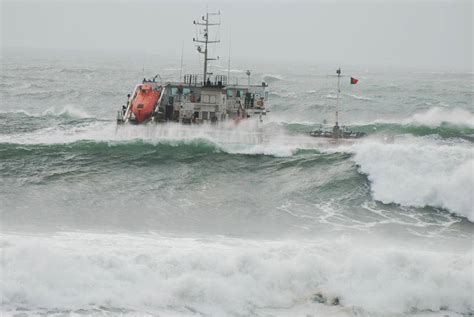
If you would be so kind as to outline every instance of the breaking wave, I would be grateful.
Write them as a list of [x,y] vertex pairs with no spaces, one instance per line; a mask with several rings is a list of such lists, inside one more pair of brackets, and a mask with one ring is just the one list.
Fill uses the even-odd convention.
[[[271,124],[261,126],[255,121],[249,121],[236,126],[231,123],[217,127],[195,126],[186,126],[175,124],[117,127],[114,122],[87,121],[82,124],[67,126],[42,128],[32,132],[12,134],[0,134],[0,155],[11,158],[17,155],[26,155],[33,152],[37,154],[58,152],[75,154],[80,153],[92,153],[98,160],[101,156],[114,161],[124,156],[139,157],[147,162],[155,163],[166,153],[171,157],[181,155],[186,158],[205,159],[207,155],[261,155],[277,157],[287,157],[295,155],[301,150],[320,151],[340,151],[354,154],[353,159],[360,167],[360,171],[369,177],[373,198],[384,203],[394,203],[406,206],[422,207],[427,206],[442,208],[474,222],[473,201],[474,175],[473,150],[470,142],[458,138],[443,140],[426,137],[411,137],[397,138],[396,142],[388,143],[378,139],[377,133],[372,137],[349,146],[335,146],[300,134],[302,128],[297,125]],[[297,134],[288,134],[288,129],[301,129]],[[67,107],[63,113],[69,113]],[[78,116],[85,116],[79,112]]]
[[2,265],[3,277],[1,284],[2,308],[5,312],[14,311],[16,307],[27,307],[29,311],[56,313],[75,311],[86,313],[105,311],[126,314],[167,314],[170,310],[181,315],[205,315],[224,316],[247,315],[266,315],[274,309],[280,312],[282,308],[291,315],[305,315],[304,311],[316,312],[320,315],[331,315],[337,311],[347,311],[341,316],[372,315],[378,312],[402,314],[414,311],[472,313],[474,308],[471,299],[473,284],[471,272],[472,254],[452,254],[402,248],[370,245],[366,242],[357,244],[346,239],[313,241],[249,240],[210,236],[188,238],[150,234],[98,234],[81,232],[73,233],[64,232],[48,237],[38,235],[31,237],[14,234],[3,234],[1,247],[3,255]]
[[452,108],[452,109],[437,107],[435,107],[430,109],[425,112],[415,114],[411,117],[403,121],[403,123],[408,123],[415,124],[424,125],[432,127],[439,126],[443,123],[447,123],[474,128],[474,114],[467,110],[459,108]]
[[[63,144],[59,143],[47,144],[31,144],[27,145],[15,144],[2,144],[0,151],[1,157],[17,160],[34,156],[40,157],[53,155],[57,153],[57,158],[62,159],[62,156],[69,156],[69,164],[73,163],[77,155],[83,157],[94,157],[99,161],[112,161],[128,163],[131,158],[135,159],[140,158],[142,164],[149,162],[158,162],[165,157],[173,157],[177,160],[184,158],[196,157],[197,160],[201,155],[226,153],[216,145],[204,139],[196,139],[187,141],[163,141],[154,143],[146,142],[142,140],[126,141],[78,141],[71,143]],[[88,162],[92,164],[95,162]]]
[[23,116],[35,118],[44,117],[63,117],[79,119],[90,118],[94,118],[94,116],[90,115],[87,111],[76,105],[69,104],[62,107],[51,107],[39,113],[34,113],[26,110],[18,109],[20,110],[8,111],[4,112],[0,110],[0,118],[5,117],[9,119],[13,116]]
[[207,126],[186,126],[172,123],[161,125],[128,126],[117,128],[116,123],[108,122],[93,121],[79,126],[73,126],[66,128],[45,128],[29,133],[0,135],[0,143],[28,145],[70,144],[83,141],[104,142],[112,144],[119,143],[136,142],[150,144],[186,144],[203,140],[218,147],[227,153],[238,154],[260,154],[276,156],[290,156],[300,149],[314,147],[308,137],[296,138],[288,136],[282,128],[278,127],[274,128],[270,127],[270,132],[263,127],[259,127],[258,121],[249,121],[241,123],[237,126],[231,122],[215,127]]
[[474,113],[462,108],[433,107],[426,111],[413,114],[413,115],[407,118],[396,120],[376,120],[372,122],[372,124],[383,123],[394,123],[406,125],[415,125],[432,127],[438,127],[444,124],[448,124],[458,126],[462,126],[470,128],[474,128]]
[[353,128],[369,134],[386,134],[390,135],[405,134],[410,134],[414,136],[435,136],[444,139],[462,139],[474,142],[474,128],[453,126],[452,124],[443,123],[439,126],[434,127],[412,124],[377,123],[379,124],[373,124],[357,126],[353,126]]
[[414,138],[410,138],[394,143],[386,143],[375,140],[368,140],[340,150],[354,153],[353,159],[359,166],[361,172],[368,175],[371,185],[371,189],[374,199],[386,203],[394,203],[406,206],[422,207],[429,206],[443,208],[461,216],[465,217],[474,223],[474,150],[470,144],[443,144],[425,139],[421,141]]
[[82,119],[87,118],[92,118],[94,117],[87,112],[79,107],[75,105],[67,105],[59,109],[58,109],[54,107],[47,109],[42,113],[42,115],[53,116],[64,116],[72,118]]

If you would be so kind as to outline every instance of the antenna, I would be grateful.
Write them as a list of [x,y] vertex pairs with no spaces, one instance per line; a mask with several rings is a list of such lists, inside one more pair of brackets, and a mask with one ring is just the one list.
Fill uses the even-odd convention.
[[230,84],[230,73],[231,57],[231,35],[229,35],[229,45],[228,62],[228,66],[227,79]]
[[193,41],[197,43],[204,43],[204,49],[200,46],[197,47],[198,52],[204,55],[204,69],[203,84],[205,84],[207,79],[208,72],[207,71],[208,61],[215,60],[218,58],[208,58],[208,44],[219,43],[221,40],[209,41],[209,26],[213,26],[220,25],[220,22],[216,23],[210,23],[209,16],[220,16],[220,11],[217,13],[211,13],[207,12],[205,16],[202,16],[201,21],[194,20],[193,23],[198,26],[204,26],[204,32],[203,39],[193,38]]
[[182,43],[181,57],[180,70],[179,80],[181,80],[182,76],[183,64],[183,60],[184,44],[184,40]]
[[142,75],[144,79],[145,77],[145,62],[147,58],[147,54],[146,51],[143,51],[142,66]]

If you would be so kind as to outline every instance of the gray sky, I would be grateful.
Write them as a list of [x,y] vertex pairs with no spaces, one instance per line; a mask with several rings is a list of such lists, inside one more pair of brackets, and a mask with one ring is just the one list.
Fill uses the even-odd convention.
[[191,39],[197,34],[192,22],[206,11],[206,6],[212,11],[220,10],[222,24],[218,32],[222,41],[216,51],[222,60],[227,60],[229,39],[231,43],[233,60],[246,59],[273,61],[286,61],[293,60],[298,62],[400,66],[440,69],[472,71],[473,39],[472,23],[473,15],[472,1],[453,0],[449,1],[398,1],[394,0],[352,1],[225,1],[219,2],[187,1],[12,1],[1,0],[1,36],[2,47],[20,47],[91,50],[115,52],[140,52],[171,57],[180,56],[183,43],[186,58],[199,58]]

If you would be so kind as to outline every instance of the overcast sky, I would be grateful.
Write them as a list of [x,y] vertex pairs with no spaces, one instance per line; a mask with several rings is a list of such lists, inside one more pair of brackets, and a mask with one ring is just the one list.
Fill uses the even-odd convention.
[[213,11],[220,10],[222,26],[212,29],[211,38],[218,32],[222,41],[216,50],[216,55],[220,55],[222,60],[227,60],[230,39],[233,59],[252,59],[272,61],[296,61],[300,62],[421,67],[425,68],[472,71],[473,39],[473,6],[471,0],[429,1],[311,1],[225,1],[219,2],[185,1],[11,1],[1,0],[1,37],[2,48],[19,47],[92,50],[114,52],[141,52],[172,57],[181,55],[181,49],[184,44],[185,56],[198,58],[191,39],[197,34],[192,21],[199,18],[206,10]]

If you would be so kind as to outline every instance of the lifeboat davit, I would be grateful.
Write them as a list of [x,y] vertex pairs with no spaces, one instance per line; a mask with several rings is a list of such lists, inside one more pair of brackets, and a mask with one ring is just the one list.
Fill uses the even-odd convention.
[[138,89],[136,97],[132,100],[131,111],[134,117],[134,121],[137,123],[141,123],[151,118],[153,114],[156,105],[160,98],[161,94],[161,89],[154,89],[153,85],[147,84],[142,84]]

